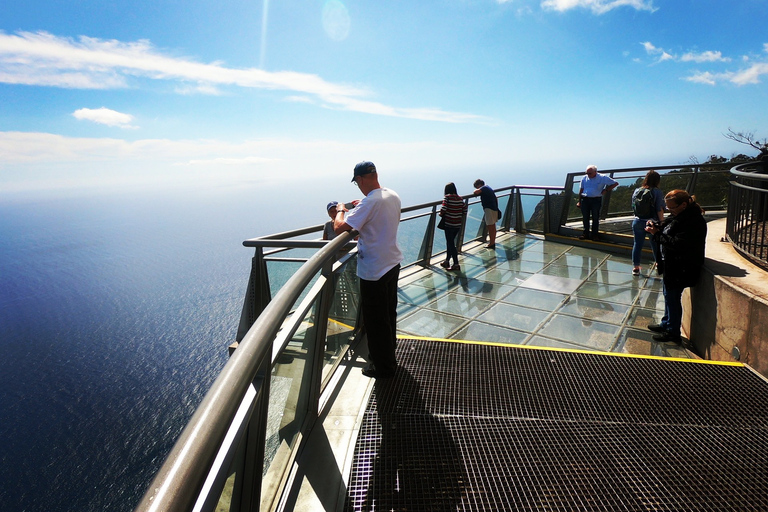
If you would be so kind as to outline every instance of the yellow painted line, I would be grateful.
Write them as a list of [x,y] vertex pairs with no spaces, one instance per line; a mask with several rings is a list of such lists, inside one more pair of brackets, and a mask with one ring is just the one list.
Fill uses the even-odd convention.
[[352,330],[355,328],[353,327],[333,319],[329,318],[328,321],[331,323],[333,323],[341,326],[348,329],[348,330]]
[[409,339],[428,341],[457,343],[503,347],[509,347],[534,350],[557,352],[589,354],[597,355],[640,359],[670,361],[726,366],[745,367],[744,363],[737,362],[719,361],[658,356],[634,354],[630,354],[615,352],[597,351],[582,349],[572,349],[513,344],[467,340],[449,339],[398,335],[397,337],[404,340]]

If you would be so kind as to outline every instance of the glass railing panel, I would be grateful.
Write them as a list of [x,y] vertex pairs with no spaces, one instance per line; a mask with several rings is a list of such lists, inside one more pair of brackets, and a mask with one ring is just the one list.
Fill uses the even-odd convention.
[[307,414],[311,387],[317,318],[317,301],[315,301],[304,318],[299,328],[278,356],[272,368],[270,386],[262,485],[262,510],[269,510],[265,506],[271,502],[283,477],[302,426]]
[[728,169],[724,171],[714,171],[702,172],[698,175],[693,193],[696,197],[696,201],[705,208],[726,209],[728,205],[728,196],[730,183],[732,175]]
[[[630,175],[621,174],[613,177],[619,184],[616,188],[611,191],[609,206],[607,212],[607,216],[611,217],[620,216],[628,216],[632,215],[631,199],[635,189],[641,184],[645,174],[639,176],[634,174]],[[603,213],[605,213],[605,199],[603,202]]]
[[[275,297],[281,288],[285,285],[289,278],[293,276],[302,266],[304,262],[282,261],[271,261],[267,260],[266,263],[271,297]],[[296,301],[294,305],[300,303],[306,296],[319,277],[319,272],[306,287],[302,290],[301,294]]]
[[[400,222],[398,230],[397,243],[403,254],[404,258],[402,265],[404,266],[413,263],[418,260],[419,255],[429,219],[428,215]],[[411,216],[421,212],[410,212],[404,215]]]
[[523,192],[521,195],[521,202],[523,214],[523,218],[525,222],[525,226],[527,230],[537,232],[542,232],[544,224],[544,197],[543,193],[529,193]]
[[356,274],[357,258],[351,258],[340,267],[337,273],[334,293],[331,299],[327,329],[322,378],[324,386],[333,369],[347,350],[354,336],[360,304],[359,280]]
[[482,206],[480,202],[476,202],[474,203],[470,203],[468,207],[468,212],[466,221],[465,234],[464,240],[467,241],[477,238],[481,232],[481,223],[484,222],[484,214]]

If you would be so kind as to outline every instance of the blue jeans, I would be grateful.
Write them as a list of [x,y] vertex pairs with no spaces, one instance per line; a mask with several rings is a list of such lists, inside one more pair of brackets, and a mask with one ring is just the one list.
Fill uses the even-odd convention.
[[599,219],[602,202],[602,196],[598,197],[584,197],[580,198],[582,215],[583,217],[583,232],[584,236],[590,236],[590,216],[592,220],[591,233],[591,238],[597,239],[598,235]]
[[672,335],[679,337],[681,332],[682,312],[682,304],[681,299],[684,288],[668,287],[666,282],[663,282],[663,293],[665,300],[665,312],[660,324]]
[[642,249],[647,235],[649,236],[651,246],[655,259],[656,249],[655,238],[644,230],[648,219],[633,219],[632,228],[634,236],[634,242],[632,252],[632,261],[634,266],[639,267],[640,263]]
[[458,257],[458,253],[456,245],[456,239],[459,233],[460,228],[456,227],[446,227],[444,231],[446,240],[446,263],[450,262],[453,258],[455,266],[459,264]]

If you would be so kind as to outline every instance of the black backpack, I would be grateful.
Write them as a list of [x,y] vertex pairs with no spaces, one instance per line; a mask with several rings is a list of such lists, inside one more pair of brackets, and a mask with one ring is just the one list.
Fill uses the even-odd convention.
[[632,202],[632,207],[634,215],[639,218],[644,219],[653,218],[655,215],[653,204],[653,194],[652,189],[642,188],[638,193],[634,195]]

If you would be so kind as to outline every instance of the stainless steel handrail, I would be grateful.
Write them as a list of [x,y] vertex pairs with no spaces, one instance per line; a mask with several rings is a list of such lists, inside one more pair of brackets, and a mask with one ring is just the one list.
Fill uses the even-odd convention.
[[287,282],[259,316],[226,364],[188,423],[136,509],[140,511],[163,511],[174,512],[191,510],[229,428],[230,423],[266,358],[271,356],[272,343],[286,315],[309,282],[326,264],[334,259],[342,248],[356,236],[356,231],[340,235],[312,256]]

